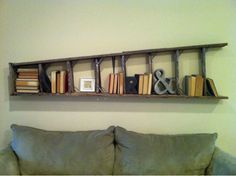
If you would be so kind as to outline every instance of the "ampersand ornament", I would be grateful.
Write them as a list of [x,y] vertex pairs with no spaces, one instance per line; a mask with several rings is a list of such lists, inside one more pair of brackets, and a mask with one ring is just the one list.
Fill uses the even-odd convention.
[[155,77],[154,85],[154,89],[155,93],[160,95],[168,93],[171,94],[175,94],[174,85],[173,86],[174,79],[172,78],[165,78],[164,70],[162,69],[157,69],[154,73],[154,79]]

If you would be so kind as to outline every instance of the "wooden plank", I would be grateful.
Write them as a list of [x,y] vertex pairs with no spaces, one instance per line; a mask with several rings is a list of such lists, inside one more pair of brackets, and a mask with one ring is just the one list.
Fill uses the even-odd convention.
[[38,79],[39,77],[39,90],[42,94],[43,90],[43,80],[42,79],[44,72],[42,64],[38,64],[39,74]]
[[74,85],[73,70],[72,61],[68,61],[66,62],[67,70],[68,78],[67,76],[68,82],[68,91],[69,93],[73,93],[74,91]]
[[16,90],[16,88],[15,84],[17,76],[16,69],[12,63],[9,63],[9,74],[8,78],[9,90],[9,94],[12,95],[13,95]]
[[43,93],[34,94],[26,93],[16,93],[16,92],[11,95],[13,96],[62,96],[79,97],[121,97],[119,98],[125,97],[129,97],[146,98],[153,98],[160,99],[164,98],[171,99],[196,99],[201,100],[199,99],[213,100],[228,99],[228,97],[226,96],[220,96],[216,97],[212,96],[202,96],[196,97],[192,96],[180,95],[167,95],[169,94],[163,95],[147,95],[129,94],[125,94],[121,95],[117,94],[101,93],[80,93],[78,92],[61,94]]
[[100,65],[102,61],[102,58],[96,58],[95,60],[94,58],[95,68],[95,91],[96,93],[100,93],[102,89],[101,86],[101,76]]
[[204,48],[218,48],[223,47],[227,45],[227,43],[218,43],[214,44],[197,45],[187,46],[174,47],[166,48],[148,49],[143,50],[127,51],[122,52],[118,53],[105,54],[95,55],[86,56],[72,57],[65,58],[51,59],[35,61],[27,62],[13,63],[13,65],[17,66],[30,65],[42,63],[43,64],[47,63],[60,62],[72,61],[81,60],[85,60],[97,58],[107,58],[111,57],[111,58],[115,56],[130,55],[144,54],[153,53],[168,52],[172,52],[176,50],[190,50]]
[[168,52],[172,52],[178,50],[184,51],[185,50],[193,50],[203,48],[218,48],[222,47],[227,46],[227,43],[217,43],[215,44],[210,44],[200,45],[184,46],[177,47],[165,48],[149,49],[143,50],[127,51],[123,53],[126,55],[137,55],[142,54],[155,53]]
[[148,71],[149,73],[153,73],[153,57],[154,57],[150,52],[147,57],[148,59]]
[[58,62],[58,63],[60,62],[73,61],[84,60],[88,60],[96,58],[109,58],[115,56],[113,57],[117,56],[121,56],[123,54],[122,52],[120,53],[103,54],[95,55],[84,56],[72,57],[63,58],[51,59],[41,60],[28,62],[12,63],[16,66],[29,65],[40,64],[38,63],[46,64]]
[[203,95],[207,95],[206,79],[206,62],[205,58],[206,60],[205,54],[206,56],[206,48],[201,48],[200,53],[201,70],[201,72],[203,79],[204,83],[203,81]]
[[181,51],[177,50],[174,52],[174,56],[175,70],[175,76],[176,90],[176,94],[179,95],[180,93],[179,89],[180,91],[179,80],[179,58],[180,52]]

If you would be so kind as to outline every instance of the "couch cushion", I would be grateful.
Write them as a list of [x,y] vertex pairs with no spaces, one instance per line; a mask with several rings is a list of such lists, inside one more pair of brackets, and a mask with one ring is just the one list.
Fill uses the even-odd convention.
[[217,134],[194,134],[172,135],[166,135],[144,134],[128,131],[118,126],[115,130],[115,142],[117,143],[116,148],[116,156],[114,168],[114,174],[134,174],[132,175],[141,174],[204,174],[206,169],[210,162],[214,150]]
[[13,135],[12,147],[19,159],[19,162],[21,174],[81,174],[85,175],[90,174],[112,174],[114,162],[114,132],[113,134],[114,127],[110,127],[106,130],[86,131],[69,132],[47,131],[24,126],[12,125]]

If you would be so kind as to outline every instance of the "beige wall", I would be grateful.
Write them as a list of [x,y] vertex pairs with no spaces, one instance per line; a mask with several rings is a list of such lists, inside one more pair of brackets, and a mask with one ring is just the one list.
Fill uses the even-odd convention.
[[[4,148],[11,139],[10,124],[14,123],[52,130],[81,130],[106,128],[110,125],[119,125],[131,130],[148,133],[168,133],[172,134],[184,133],[218,132],[217,145],[229,152],[236,155],[236,117],[235,113],[236,103],[236,85],[235,80],[236,70],[236,2],[232,0],[150,0],[146,1],[136,0],[109,0],[94,1],[90,0],[20,0],[0,0],[0,140],[0,148]],[[124,98],[94,98],[64,97],[9,97],[7,80],[8,72],[8,63],[54,58],[108,53],[129,50],[211,43],[228,42],[229,46],[219,50],[212,50],[207,53],[207,76],[213,78],[220,94],[229,96],[229,100],[218,101],[202,100],[157,100]],[[198,72],[197,54],[187,54],[181,55],[181,76]],[[155,59],[155,68],[165,68],[167,76],[172,76],[173,72],[171,68],[170,56],[166,55]],[[137,58],[129,61],[128,74],[133,74],[145,70],[145,65],[140,64],[141,60]],[[109,67],[110,63],[106,62],[103,66],[103,86],[107,84],[107,74],[111,71]],[[80,66],[76,66],[77,72]]]

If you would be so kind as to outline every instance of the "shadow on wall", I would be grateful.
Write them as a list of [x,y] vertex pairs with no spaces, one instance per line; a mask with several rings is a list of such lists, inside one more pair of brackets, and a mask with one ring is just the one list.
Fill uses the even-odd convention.
[[212,113],[217,105],[222,102],[213,100],[191,100],[165,99],[153,99],[139,98],[117,97],[119,98],[111,97],[106,98],[86,97],[47,97],[40,96],[38,97],[10,97],[10,111],[72,111],[79,112],[77,111],[92,112],[151,112],[165,112],[174,113],[178,112],[185,113]]

